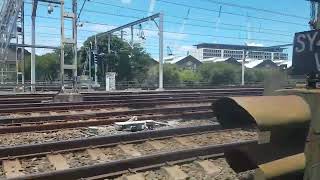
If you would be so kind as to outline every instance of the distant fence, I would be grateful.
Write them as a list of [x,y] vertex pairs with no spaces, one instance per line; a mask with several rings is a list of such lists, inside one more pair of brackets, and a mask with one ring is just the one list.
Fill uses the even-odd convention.
[[[164,83],[164,89],[209,89],[221,88],[244,87],[240,84],[211,84],[207,82],[183,82],[179,83],[173,84]],[[154,90],[158,88],[158,84],[154,83],[154,84],[141,83],[129,81],[116,82],[116,90],[140,89],[145,90]],[[25,82],[25,84],[17,84],[13,82],[2,84],[0,84],[0,91],[10,91],[17,92],[23,90],[28,92],[31,88],[30,82]],[[37,82],[35,85],[37,91],[59,91],[61,88],[61,83],[58,81],[54,81],[50,82]],[[90,83],[88,82],[82,83],[77,82],[76,85],[79,90],[85,91],[89,89]],[[91,83],[91,88],[95,90],[101,91],[105,91],[105,83],[100,83],[98,87],[94,87],[94,82]],[[245,87],[263,87],[265,83],[261,82],[256,82],[254,83],[249,83],[245,84]],[[72,89],[74,82],[70,81],[65,81],[66,86],[64,87],[67,89]],[[287,86],[293,87],[296,82],[291,80],[287,82]]]

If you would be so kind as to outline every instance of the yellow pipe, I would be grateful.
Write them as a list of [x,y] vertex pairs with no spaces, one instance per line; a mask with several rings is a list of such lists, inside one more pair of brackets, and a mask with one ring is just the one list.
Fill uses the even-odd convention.
[[274,180],[276,179],[287,180],[298,179],[295,177],[299,176],[303,176],[304,168],[305,170],[305,165],[306,161],[304,153],[299,154],[287,157],[267,163],[259,165],[259,168],[255,170],[255,180]]

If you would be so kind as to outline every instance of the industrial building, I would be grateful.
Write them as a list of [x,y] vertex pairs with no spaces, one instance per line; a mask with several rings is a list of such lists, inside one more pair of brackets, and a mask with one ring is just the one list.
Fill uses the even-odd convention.
[[191,52],[190,53],[195,57],[200,60],[203,60],[211,58],[222,59],[230,58],[230,57],[234,58],[238,60],[242,60],[244,58],[245,52],[246,51],[248,51],[248,55],[247,59],[256,60],[264,60],[266,59],[274,61],[287,61],[288,59],[288,53],[284,52],[285,48],[279,47],[270,47],[250,46],[240,45],[224,44],[204,43],[200,43],[202,44],[198,44],[194,45],[195,49]]

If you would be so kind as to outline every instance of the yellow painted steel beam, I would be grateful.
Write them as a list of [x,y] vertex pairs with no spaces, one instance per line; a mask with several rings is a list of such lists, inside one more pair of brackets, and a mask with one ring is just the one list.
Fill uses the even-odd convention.
[[245,97],[235,97],[223,98],[213,103],[213,109],[217,116],[218,120],[221,125],[226,127],[231,126],[239,126],[253,124],[257,125],[260,131],[267,131],[272,129],[275,127],[280,127],[284,126],[287,127],[287,125],[306,124],[310,121],[311,117],[311,112],[308,104],[304,100],[303,98],[293,95],[288,96],[267,96]]
[[293,178],[297,178],[298,177],[302,179],[305,167],[306,161],[304,153],[299,154],[287,157],[267,163],[259,165],[259,168],[255,170],[255,180],[293,180]]
[[[257,168],[259,165],[267,163],[290,156],[304,152],[305,143],[311,119],[311,111],[308,103],[302,97],[294,95],[282,95],[280,96],[268,96],[246,97],[231,97],[219,99],[212,104],[213,111],[214,111],[220,124],[225,128],[241,127],[246,126],[254,126],[258,129],[259,143],[253,147],[243,148],[238,148],[225,153],[226,158],[231,167],[237,172],[240,172]],[[247,164],[240,163],[238,161],[245,162]]]

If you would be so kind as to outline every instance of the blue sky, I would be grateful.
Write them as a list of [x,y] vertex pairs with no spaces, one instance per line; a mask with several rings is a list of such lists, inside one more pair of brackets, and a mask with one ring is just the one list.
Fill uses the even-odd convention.
[[[118,26],[158,12],[164,12],[164,53],[166,54],[166,47],[170,46],[174,54],[181,55],[185,55],[192,45],[203,42],[210,43],[241,44],[248,43],[252,45],[258,45],[269,46],[292,43],[294,34],[296,32],[308,30],[309,12],[309,3],[304,0],[268,0],[266,1],[258,0],[152,0],[91,0],[85,4],[80,20],[83,24],[83,27],[79,27],[78,38],[78,46],[80,47],[86,38],[98,32],[103,32]],[[36,25],[37,33],[36,40],[37,44],[46,45],[59,46],[60,36],[60,8],[56,7],[51,15],[48,15],[46,3],[42,3],[38,8]],[[142,24],[142,30],[146,37],[146,41],[137,37],[140,32],[137,25],[135,32],[135,42],[141,43],[154,58],[158,58],[158,41],[157,28],[153,22]],[[26,39],[26,43],[30,44],[31,34],[31,4],[27,3],[25,9]],[[219,3],[219,2],[235,4],[239,6],[251,6],[248,8],[242,8]],[[37,54],[43,54],[49,50],[37,49]],[[250,7],[272,11],[278,13],[272,13],[251,8]],[[71,7],[71,0],[66,0],[66,7]],[[71,29],[71,24],[67,22],[65,24],[66,28]],[[78,0],[78,7],[81,7],[83,0]],[[127,28],[126,40],[130,32]],[[71,33],[71,30],[66,30],[67,35]],[[291,47],[287,50],[291,55]],[[31,0],[26,0],[26,2],[31,2]]]

